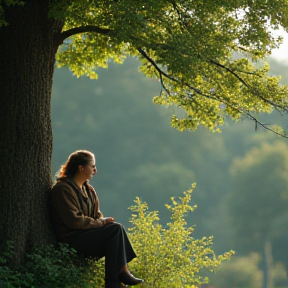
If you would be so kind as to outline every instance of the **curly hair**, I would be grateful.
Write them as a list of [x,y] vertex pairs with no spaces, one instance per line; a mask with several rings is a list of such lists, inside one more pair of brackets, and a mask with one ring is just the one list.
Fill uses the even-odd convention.
[[62,165],[61,166],[60,170],[56,173],[56,180],[59,180],[68,177],[73,177],[77,171],[79,165],[85,166],[86,165],[93,159],[94,155],[92,152],[85,150],[77,150],[69,155],[67,162]]

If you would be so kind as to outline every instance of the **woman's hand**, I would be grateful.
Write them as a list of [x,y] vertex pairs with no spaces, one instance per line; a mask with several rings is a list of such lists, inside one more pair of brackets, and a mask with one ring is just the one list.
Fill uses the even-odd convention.
[[106,223],[105,224],[114,222],[114,218],[112,217],[107,217],[105,218],[104,218]]
[[104,217],[99,219],[102,221],[103,225],[107,225],[106,224],[114,222],[114,218],[112,217]]

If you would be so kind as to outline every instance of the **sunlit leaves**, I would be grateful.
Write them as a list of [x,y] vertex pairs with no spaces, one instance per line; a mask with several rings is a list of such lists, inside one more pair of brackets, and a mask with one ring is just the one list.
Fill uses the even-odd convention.
[[196,205],[191,206],[190,202],[191,198],[191,193],[196,185],[192,185],[192,188],[184,192],[184,196],[177,199],[171,197],[171,204],[165,206],[171,213],[171,222],[164,226],[159,223],[158,213],[155,211],[152,212],[148,210],[148,205],[136,197],[134,206],[130,207],[132,214],[131,222],[133,226],[129,230],[129,236],[137,253],[138,258],[129,265],[132,271],[144,278],[147,287],[191,287],[198,284],[205,283],[209,280],[205,276],[205,271],[210,270],[214,270],[220,265],[222,261],[231,257],[233,251],[228,252],[223,255],[216,256],[212,248],[212,237],[198,239],[194,239],[192,235],[194,227],[188,226],[185,219],[188,213],[193,211],[196,207]]
[[58,52],[57,60],[60,66],[67,64],[77,76],[87,75],[95,79],[97,67],[107,67],[110,58],[119,63],[128,55],[139,56],[141,61],[140,71],[149,77],[159,78],[161,94],[155,102],[167,105],[176,105],[184,111],[181,116],[177,115],[172,119],[172,125],[180,130],[195,129],[201,124],[214,131],[220,131],[226,114],[238,121],[243,114],[255,120],[258,112],[271,112],[275,107],[280,111],[288,110],[287,101],[288,90],[286,86],[279,86],[279,78],[267,77],[267,67],[259,61],[281,42],[277,37],[272,35],[270,27],[276,29],[281,26],[288,29],[288,0],[251,1],[239,0],[204,1],[198,0],[184,1],[180,0],[174,1],[119,1],[115,0],[85,1],[78,0],[70,2],[63,0],[51,5],[50,15],[65,21],[64,31],[77,27],[93,26],[110,30],[106,35],[94,32],[84,33],[68,38]]
[[58,53],[57,56],[58,66],[69,65],[70,68],[74,73],[77,76],[87,75],[91,78],[97,78],[96,70],[100,67],[108,67],[108,63],[109,59],[113,59],[116,63],[122,63],[126,56],[120,52],[125,44],[113,43],[110,38],[104,35],[95,34],[89,33],[91,34],[79,34],[74,36],[64,44],[61,48],[61,53]]

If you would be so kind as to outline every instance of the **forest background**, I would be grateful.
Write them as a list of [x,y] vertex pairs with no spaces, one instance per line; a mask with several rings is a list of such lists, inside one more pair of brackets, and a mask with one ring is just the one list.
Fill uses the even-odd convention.
[[[214,236],[214,249],[218,254],[232,249],[236,251],[236,257],[245,257],[250,264],[261,265],[261,254],[268,239],[272,249],[273,265],[281,268],[280,287],[287,287],[288,256],[287,252],[288,234],[288,214],[287,207],[288,189],[288,140],[258,127],[250,119],[242,118],[237,124],[228,119],[221,129],[223,133],[213,133],[201,127],[194,131],[181,132],[171,128],[170,121],[173,114],[181,115],[181,111],[175,108],[161,106],[152,103],[153,96],[159,95],[160,85],[158,81],[149,79],[138,72],[138,59],[129,58],[121,65],[110,63],[108,69],[98,69],[99,79],[93,80],[83,77],[78,79],[66,68],[57,69],[54,78],[52,101],[52,116],[54,140],[53,148],[52,169],[54,174],[66,160],[70,153],[79,149],[88,149],[95,153],[98,172],[91,182],[96,189],[101,202],[101,209],[105,216],[112,216],[128,228],[131,211],[126,208],[132,205],[136,196],[147,202],[151,210],[159,211],[161,222],[166,223],[169,219],[169,213],[163,204],[170,203],[170,196],[179,196],[196,181],[197,185],[191,200],[199,207],[188,217],[189,225],[196,225],[194,237]],[[275,75],[282,75],[282,83],[288,84],[288,66],[275,60],[270,59],[271,73]],[[288,130],[287,116],[276,113],[269,116],[263,115],[263,121],[267,123],[272,119]]]

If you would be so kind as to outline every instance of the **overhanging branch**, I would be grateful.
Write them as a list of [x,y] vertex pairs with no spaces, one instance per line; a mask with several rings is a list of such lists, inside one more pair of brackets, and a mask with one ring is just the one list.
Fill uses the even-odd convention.
[[[189,84],[185,82],[181,83],[181,81],[177,79],[166,73],[162,70],[160,68],[156,63],[142,48],[138,48],[138,50],[142,56],[148,60],[156,70],[159,74],[160,80],[161,80],[161,84],[166,92],[168,91],[166,87],[165,87],[162,78],[163,80],[163,76],[172,81],[179,84],[179,83],[189,88],[195,92],[195,93],[205,97],[208,98],[215,100],[213,97],[209,97],[211,96],[203,93],[203,92]],[[167,94],[169,94],[168,92]]]
[[265,98],[261,95],[257,89],[250,87],[252,86],[248,83],[240,76],[233,70],[226,66],[218,62],[211,59],[209,59],[209,62],[225,70],[230,73],[235,77],[246,87],[250,90],[262,100],[272,106],[280,113],[280,110],[287,112],[288,112],[288,109],[280,105],[275,103],[272,101]]
[[69,29],[69,30],[64,31],[60,34],[60,38],[59,40],[61,44],[62,44],[64,40],[71,36],[81,33],[83,33],[92,32],[104,35],[112,34],[114,31],[110,29],[102,28],[97,26],[91,25],[84,25],[86,26],[81,26]]
[[[255,122],[255,128],[258,125],[269,131],[270,131],[277,135],[288,139],[287,133],[282,134],[275,130],[269,127],[265,124],[260,121],[255,117],[251,113],[245,109],[241,108],[237,103],[231,103],[231,100],[225,99],[221,96],[215,97],[202,92],[202,91],[185,82],[182,82],[163,71],[157,64],[142,48],[138,48],[138,50],[143,57],[148,60],[148,61],[155,69],[159,74],[160,81],[162,86],[169,96],[170,92],[166,87],[163,82],[163,77],[164,77],[176,83],[180,83],[184,86],[193,90],[197,94],[209,99],[211,99],[220,103],[224,103],[227,107],[228,106],[245,115]],[[212,61],[210,62],[224,69],[232,74],[241,82],[248,88],[251,89],[251,86],[242,79],[239,75],[227,67],[218,63],[215,60],[214,63]],[[259,94],[258,97],[267,102],[275,108],[275,110],[278,107],[286,111],[288,110],[284,107],[283,107],[266,99]]]
[[250,89],[251,89],[251,86],[243,79],[236,73],[231,69],[227,67],[222,64],[219,63],[212,59],[209,59],[209,62],[221,68],[222,68],[233,75],[234,76],[245,86]]
[[[212,59],[208,59],[209,62],[225,70],[230,73],[235,77],[249,90],[263,101],[269,104],[274,107],[274,109],[278,111],[282,115],[281,111],[283,111],[288,112],[288,108],[287,108],[272,101],[262,96],[258,90],[254,88],[240,76],[237,72],[222,64]],[[178,21],[181,28],[182,30],[182,27],[185,27],[187,32],[192,36],[190,29],[187,25],[187,22],[183,20],[185,17],[183,17],[182,13],[186,15],[186,17],[191,17],[190,15],[185,14],[185,11],[181,11],[181,7],[176,4],[175,1],[171,1],[171,3],[178,16]],[[257,74],[246,72],[241,72],[248,74],[255,75]],[[244,48],[238,47],[240,49],[244,50]]]

